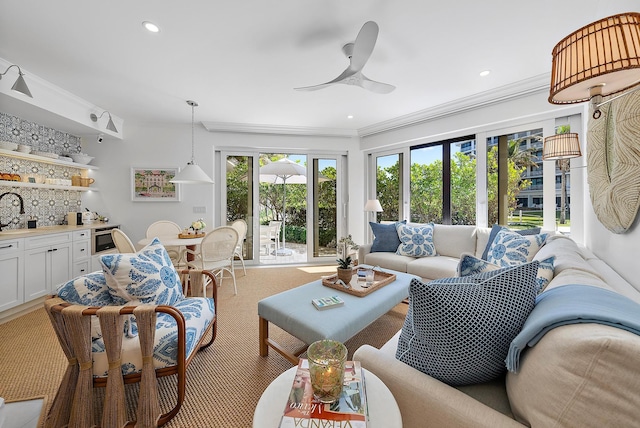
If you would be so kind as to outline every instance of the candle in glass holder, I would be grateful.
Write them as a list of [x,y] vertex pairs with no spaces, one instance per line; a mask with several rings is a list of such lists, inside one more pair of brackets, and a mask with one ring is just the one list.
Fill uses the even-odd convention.
[[347,349],[343,344],[337,341],[325,339],[312,343],[307,350],[307,354],[312,388],[315,398],[321,402],[326,403],[330,403],[339,399],[342,389],[344,378],[344,371],[347,354]]

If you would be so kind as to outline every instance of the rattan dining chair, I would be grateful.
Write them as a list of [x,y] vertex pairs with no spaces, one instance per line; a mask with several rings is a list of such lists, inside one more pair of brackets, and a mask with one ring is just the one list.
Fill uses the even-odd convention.
[[192,251],[188,249],[183,250],[181,256],[181,260],[187,260],[187,254],[193,255],[194,260],[187,262],[188,267],[203,270],[209,271],[220,278],[218,285],[221,287],[225,270],[232,277],[234,286],[234,295],[237,295],[237,290],[235,274],[233,268],[234,252],[238,242],[238,233],[236,229],[230,226],[222,226],[214,229],[205,236],[201,242],[199,251]]
[[130,239],[123,231],[118,228],[115,228],[111,230],[112,241],[113,240],[119,253],[135,253],[136,249],[134,245]]
[[[177,223],[166,220],[161,220],[153,223],[147,228],[146,237],[149,238],[159,237],[162,242],[162,236],[176,236],[182,232],[182,228]],[[180,259],[181,254],[181,247],[175,246],[165,246],[166,249],[176,269],[183,268],[185,263]]]
[[240,260],[245,276],[246,274],[246,269],[243,257],[244,242],[245,242],[248,227],[246,221],[242,219],[239,219],[234,221],[231,225],[231,227],[235,228],[238,233],[238,242],[236,247],[234,251],[234,258],[236,257]]

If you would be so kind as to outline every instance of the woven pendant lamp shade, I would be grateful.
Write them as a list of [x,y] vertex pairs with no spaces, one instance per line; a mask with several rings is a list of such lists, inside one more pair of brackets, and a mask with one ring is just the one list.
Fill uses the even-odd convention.
[[625,90],[640,83],[640,13],[621,14],[602,19],[579,29],[559,42],[552,51],[553,56],[549,102],[555,104],[579,103],[589,100],[592,95],[608,96]]
[[548,137],[544,139],[543,148],[543,160],[551,160],[566,159],[580,157],[581,153],[579,141],[577,133],[567,133],[563,134],[559,134]]

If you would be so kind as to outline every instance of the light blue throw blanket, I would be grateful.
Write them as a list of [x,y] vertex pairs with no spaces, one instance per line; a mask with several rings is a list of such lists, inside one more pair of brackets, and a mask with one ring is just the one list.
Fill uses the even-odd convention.
[[592,286],[570,284],[542,292],[536,299],[536,305],[525,323],[521,331],[512,342],[505,362],[508,370],[514,372],[519,371],[519,360],[521,352],[528,346],[533,347],[547,332],[556,327],[578,323],[597,323],[619,328],[640,335],[640,304],[612,291]]

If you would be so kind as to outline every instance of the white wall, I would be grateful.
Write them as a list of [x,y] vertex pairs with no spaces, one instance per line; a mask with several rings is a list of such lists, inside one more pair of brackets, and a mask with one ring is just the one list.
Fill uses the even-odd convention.
[[[121,224],[123,229],[135,242],[144,237],[147,226],[156,220],[167,219],[186,226],[199,217],[203,217],[209,226],[214,227],[214,213],[220,209],[220,189],[215,185],[181,185],[181,202],[131,202],[130,167],[184,167],[191,157],[191,124],[178,125],[136,124],[126,123],[126,138],[122,141],[106,141],[99,145],[93,137],[83,138],[83,150],[96,157],[93,163],[100,168],[91,175],[97,179],[95,185],[100,191],[85,194],[82,205],[102,215],[108,215],[112,222]],[[231,148],[305,153],[309,151],[324,152],[332,151],[349,155],[349,170],[356,174],[355,183],[359,181],[357,177],[362,176],[362,167],[357,160],[359,152],[357,139],[342,137],[323,137],[217,132],[207,132],[201,125],[195,125],[195,150],[196,162],[208,175],[216,180],[214,168],[214,150],[224,147]],[[197,206],[206,208],[206,214],[195,214],[192,209]],[[357,185],[354,189],[362,189],[362,185]],[[355,206],[363,207],[358,201]]]

